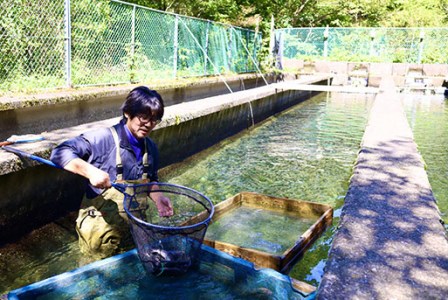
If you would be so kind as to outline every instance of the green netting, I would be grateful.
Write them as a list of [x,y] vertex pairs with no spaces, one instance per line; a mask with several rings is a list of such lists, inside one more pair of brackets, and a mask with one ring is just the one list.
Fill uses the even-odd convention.
[[217,24],[209,23],[208,32],[208,42],[209,42],[207,50],[208,55],[216,67],[216,70],[213,64],[207,61],[206,68],[207,74],[215,74],[228,72],[229,68],[229,55],[227,51],[227,47],[222,47],[219,45],[228,45],[229,43],[228,31],[226,27]]
[[47,0],[37,1],[13,0],[11,1],[0,1],[0,38],[1,42],[0,53],[0,91],[17,90],[27,90],[29,86],[45,87],[50,86],[63,86],[65,82],[64,55],[64,0]]
[[282,57],[289,59],[327,59],[333,61],[359,61],[382,62],[425,63],[448,63],[448,28],[294,28],[276,30],[276,39],[282,43]]
[[244,49],[245,41],[245,37],[242,31],[230,30],[231,44],[232,46],[230,51],[230,55],[232,59],[232,71],[237,73],[246,72],[247,66],[248,57],[247,52],[237,51],[239,49]]
[[191,75],[195,76],[204,74],[205,58],[203,49],[206,49],[206,35],[201,33],[206,33],[207,22],[202,20],[179,17],[178,42],[178,60],[177,64],[178,68],[178,72],[180,76],[184,76]]
[[256,70],[259,63],[257,58],[258,58],[257,52],[261,49],[261,35],[256,33],[252,31],[247,30],[246,32],[248,36],[247,40],[248,44],[248,48],[250,56],[248,62],[248,70],[246,71],[250,72]]
[[214,22],[176,15],[118,1],[100,0],[95,1],[81,0],[70,0],[68,6],[64,0],[44,0],[36,2],[21,0],[13,0],[0,2],[0,37],[2,41],[0,60],[0,94],[24,90],[28,91],[69,86],[98,85],[149,81],[153,79],[175,78],[177,76],[201,76],[231,72],[252,72],[257,70],[247,51],[256,56],[261,43],[260,35],[248,30]]
[[129,82],[129,75],[127,69],[128,62],[127,59],[130,50],[132,27],[132,7],[130,6],[117,3],[110,4],[102,2],[88,2],[80,0],[72,0],[71,4],[72,44],[71,66],[72,84],[79,85],[114,83]]
[[140,81],[149,80],[155,77],[162,78],[172,77],[175,75],[174,60],[174,56],[175,18],[171,15],[149,10],[137,9],[135,26],[136,30],[135,36],[136,42],[135,51],[133,55],[133,65],[136,81]]

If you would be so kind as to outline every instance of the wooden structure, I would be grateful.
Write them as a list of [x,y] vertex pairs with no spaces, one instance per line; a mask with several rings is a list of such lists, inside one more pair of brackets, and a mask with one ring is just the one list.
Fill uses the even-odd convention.
[[317,221],[302,234],[298,233],[298,238],[295,244],[288,249],[281,255],[277,255],[220,241],[214,240],[204,239],[204,244],[208,245],[236,257],[239,257],[254,263],[258,268],[271,268],[287,275],[291,269],[298,260],[302,257],[304,253],[313,243],[326,229],[332,223],[333,209],[328,205],[310,202],[275,197],[249,192],[242,192],[215,206],[215,213],[211,221],[212,223],[231,211],[239,208],[243,206],[251,208],[283,212],[289,215],[294,214],[294,216],[305,218],[318,217]]

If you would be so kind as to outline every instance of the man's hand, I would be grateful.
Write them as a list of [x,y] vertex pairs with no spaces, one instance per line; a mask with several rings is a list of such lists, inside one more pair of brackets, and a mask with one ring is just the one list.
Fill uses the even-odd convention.
[[91,185],[97,188],[101,188],[103,189],[110,188],[111,184],[109,174],[99,169],[95,169],[97,170],[92,170],[90,174],[89,175],[89,180]]
[[173,208],[170,199],[162,194],[163,193],[155,193],[158,194],[155,198],[155,203],[157,207],[159,214],[162,217],[169,217],[173,215]]
[[151,191],[156,191],[158,192],[152,192],[150,195],[151,198],[155,203],[157,207],[159,214],[159,216],[164,217],[169,217],[173,215],[173,207],[170,199],[167,197],[161,192],[157,191],[158,189],[159,191],[159,186],[155,184],[151,186]]

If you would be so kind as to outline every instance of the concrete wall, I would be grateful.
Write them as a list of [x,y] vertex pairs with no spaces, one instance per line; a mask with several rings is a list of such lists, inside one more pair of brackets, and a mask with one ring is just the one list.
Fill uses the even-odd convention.
[[85,180],[76,175],[46,166],[41,165],[24,169],[20,171],[7,174],[0,176],[0,189],[1,193],[0,202],[0,245],[7,242],[21,237],[25,233],[32,229],[36,228],[55,220],[55,219],[79,208],[84,189]]
[[[94,90],[68,94],[66,97],[60,94],[44,95],[38,97],[32,96],[21,99],[0,99],[0,140],[4,140],[12,135],[31,134],[39,134],[45,131],[49,131],[106,119],[116,117],[126,96],[134,86],[109,89],[105,91]],[[167,106],[212,96],[231,93],[219,77],[198,82],[174,86],[149,87],[156,89],[162,96]],[[243,75],[226,78],[227,83],[234,92],[266,85],[260,76],[252,75]],[[276,79],[272,76],[267,76],[268,83]]]
[[[399,87],[403,86],[409,70],[420,70],[425,77],[430,77],[435,87],[440,87],[442,84],[445,78],[448,79],[448,64],[417,64],[395,63],[380,63],[358,62],[341,62],[317,61],[307,64],[302,61],[287,60],[290,65],[284,64],[284,67],[289,69],[294,68],[296,69],[298,73],[304,72],[308,74],[311,73],[332,73],[334,77],[333,85],[347,85],[350,74],[358,70],[367,70],[369,86],[375,87],[379,87],[382,76],[387,75],[392,75],[396,85]],[[313,66],[313,70],[310,70],[310,66]]]

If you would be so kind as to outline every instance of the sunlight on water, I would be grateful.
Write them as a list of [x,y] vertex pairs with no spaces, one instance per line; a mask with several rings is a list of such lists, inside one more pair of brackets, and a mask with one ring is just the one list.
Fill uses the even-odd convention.
[[448,102],[442,95],[436,96],[414,96],[408,95],[402,100],[407,114],[408,121],[413,132],[415,141],[422,156],[427,166],[427,172],[430,183],[440,211],[446,227],[448,229],[448,169]]
[[211,224],[208,229],[206,234],[206,238],[224,242],[243,247],[259,250],[271,254],[281,255],[288,249],[295,245],[298,239],[318,218],[318,216],[314,219],[309,219],[299,218],[290,214],[286,216],[284,213],[260,209],[255,209],[242,206],[226,214],[217,221]]
[[[242,191],[250,191],[274,196],[311,201],[328,204],[337,209],[341,206],[348,188],[349,179],[352,173],[352,168],[357,156],[373,98],[369,95],[340,94],[334,93],[330,95],[323,93],[270,120],[262,125],[221,143],[172,168],[170,173],[164,176],[163,180],[193,188],[205,194],[216,204]],[[332,226],[306,253],[304,259],[297,264],[290,273],[292,277],[302,280],[317,284],[321,278],[307,277],[327,257],[334,229]],[[337,224],[338,218],[333,223]]]
[[[112,269],[109,276],[93,275],[68,287],[64,287],[61,291],[57,290],[38,298],[39,299],[113,299],[149,299],[148,295],[152,295],[152,299],[195,299],[194,295],[200,295],[206,299],[211,299],[214,297],[231,297],[237,293],[228,282],[217,281],[215,277],[211,276],[206,272],[191,270],[181,277],[177,276],[165,276],[159,277],[147,275],[138,259],[134,259],[118,269],[127,276],[114,275],[114,270]],[[213,264],[203,263],[200,268],[210,268]]]
[[4,245],[0,250],[0,294],[9,290],[47,278],[79,267],[93,261],[93,259],[86,258],[82,256],[79,250],[78,243],[74,229],[74,220],[68,223],[66,219],[63,223],[55,222],[34,231],[25,237],[13,244]]

